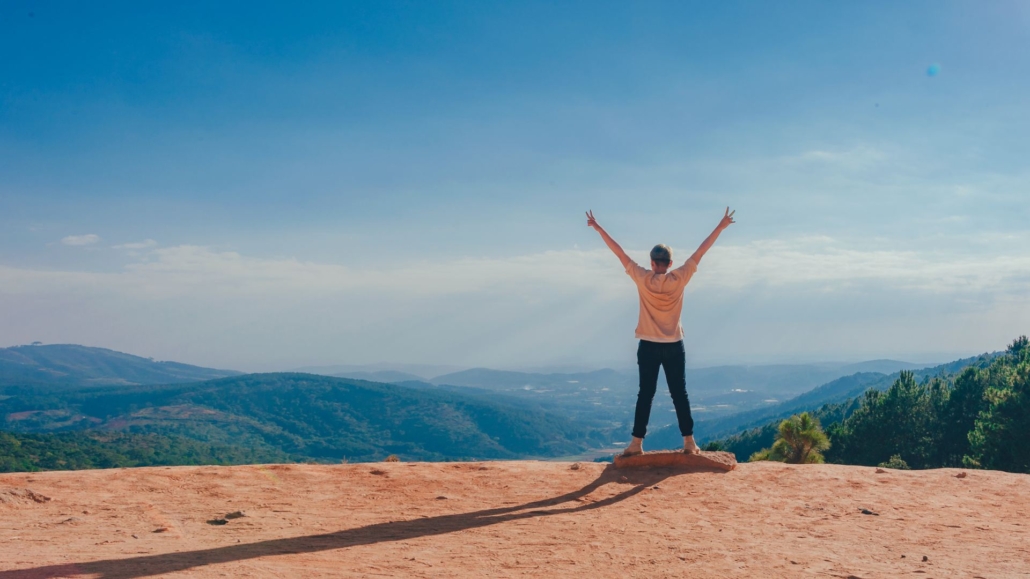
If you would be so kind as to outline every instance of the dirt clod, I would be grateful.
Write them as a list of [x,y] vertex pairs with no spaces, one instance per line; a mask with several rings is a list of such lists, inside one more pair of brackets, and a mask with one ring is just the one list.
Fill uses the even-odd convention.
[[0,490],[0,504],[35,503],[41,504],[51,501],[51,498],[35,492],[29,489],[23,488],[9,488]]

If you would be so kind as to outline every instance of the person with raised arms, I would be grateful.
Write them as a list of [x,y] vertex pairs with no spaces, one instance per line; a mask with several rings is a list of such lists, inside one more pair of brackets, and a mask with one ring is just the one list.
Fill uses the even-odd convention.
[[694,274],[703,256],[712,247],[722,231],[734,223],[733,214],[728,208],[719,224],[682,266],[672,269],[672,249],[663,244],[656,245],[650,252],[651,269],[645,269],[633,261],[620,246],[599,224],[591,211],[587,211],[587,224],[598,232],[606,244],[619,259],[638,289],[639,299],[639,321],[634,335],[639,341],[637,353],[639,376],[639,390],[635,409],[632,441],[622,454],[626,456],[642,454],[653,398],[656,392],[659,368],[663,368],[675,408],[679,427],[684,440],[683,452],[700,453],[693,435],[693,424],[685,380],[685,352],[681,316],[685,286]]

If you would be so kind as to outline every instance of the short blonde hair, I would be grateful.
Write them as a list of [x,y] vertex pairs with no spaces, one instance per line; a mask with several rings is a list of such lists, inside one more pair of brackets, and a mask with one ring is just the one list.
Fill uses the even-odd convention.
[[651,260],[657,263],[664,263],[669,264],[672,260],[672,249],[664,244],[658,244],[651,250],[650,255]]

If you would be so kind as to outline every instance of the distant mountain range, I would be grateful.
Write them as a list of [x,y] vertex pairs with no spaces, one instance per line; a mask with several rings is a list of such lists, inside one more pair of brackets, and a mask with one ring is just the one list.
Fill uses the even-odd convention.
[[[701,442],[727,436],[808,410],[814,410],[826,404],[838,404],[858,396],[870,388],[885,390],[898,378],[900,371],[887,374],[879,372],[860,372],[834,380],[781,403],[734,414],[728,416],[698,421],[695,425],[695,435]],[[954,374],[982,359],[978,356],[958,360],[945,364],[916,369],[909,367],[901,369],[913,371],[917,379]],[[655,432],[648,439],[650,449],[673,448],[682,445],[682,438],[677,428],[670,426]],[[989,357],[997,354],[985,354]]]
[[0,385],[40,385],[65,387],[149,384],[163,384],[179,382],[190,382],[239,375],[236,371],[205,368],[174,362],[163,362],[106,349],[67,344],[19,346],[0,349]]
[[290,370],[294,372],[346,377],[353,375],[360,375],[369,376],[381,373],[395,372],[419,380],[427,380],[435,376],[458,371],[463,368],[451,365],[428,364],[389,363],[382,363],[309,366],[301,367]]
[[[383,365],[317,368],[321,371],[341,370],[346,377],[295,373],[249,374],[152,360],[105,349],[71,345],[37,345],[0,349],[0,430],[22,433],[86,433],[90,438],[61,440],[61,444],[93,448],[105,441],[119,441],[123,455],[130,438],[111,438],[118,433],[164,437],[146,444],[209,457],[290,457],[296,460],[376,460],[393,453],[408,459],[506,458],[572,455],[627,439],[637,387],[636,373],[608,369],[570,373],[533,373],[476,368],[424,377],[440,366],[409,366],[408,371]],[[715,438],[801,410],[851,398],[869,387],[885,388],[899,370],[919,368],[914,364],[886,359],[855,364],[728,366],[687,370],[687,382],[701,438]],[[680,434],[666,425],[673,422],[672,408],[662,386],[653,409],[649,448],[678,446]],[[968,362],[960,360],[947,365],[917,370],[917,376],[954,371]]]
[[[570,417],[600,427],[607,425],[614,431],[620,428],[627,431],[637,390],[638,377],[635,371],[600,370],[574,373],[536,373],[474,368],[421,380],[405,373],[386,370],[375,372],[352,372],[339,375],[351,378],[402,384],[414,387],[433,387],[468,393],[488,391],[560,411]],[[835,379],[861,371],[879,371],[886,373],[922,367],[916,364],[890,360],[878,360],[855,364],[811,364],[747,366],[722,366],[687,370],[687,387],[698,419],[710,419],[773,406]],[[659,427],[671,422],[673,408],[662,384],[656,397],[653,414],[655,422]]]
[[330,374],[335,377],[346,378],[384,383],[422,382],[426,379],[418,375],[395,370],[381,370],[379,371],[355,371]]
[[[302,368],[295,371],[342,377],[387,382],[422,381],[430,384],[464,386],[496,390],[507,390],[521,388],[526,385],[551,386],[580,382],[610,381],[613,375],[636,381],[636,369],[547,372],[500,370],[485,368],[473,368],[444,373],[432,371],[445,367],[439,366],[382,363],[358,366],[326,366]],[[863,372],[891,373],[902,370],[923,368],[928,365],[883,359],[854,363],[834,363],[759,365],[753,366],[729,365],[687,369],[688,384],[705,391],[731,391],[735,389],[757,389],[767,392],[799,393],[837,377]]]
[[379,460],[392,453],[409,460],[486,459],[557,456],[577,453],[600,443],[591,430],[560,415],[451,392],[418,390],[404,387],[307,374],[275,373],[244,375],[196,383],[156,386],[111,387],[102,389],[43,389],[7,388],[0,397],[0,430],[29,433],[89,430],[156,434],[187,437],[206,443],[279,452],[299,460]]

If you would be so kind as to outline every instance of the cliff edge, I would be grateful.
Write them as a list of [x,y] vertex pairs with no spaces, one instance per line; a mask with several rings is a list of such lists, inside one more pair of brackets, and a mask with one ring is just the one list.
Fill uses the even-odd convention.
[[131,578],[161,575],[199,577],[468,577],[579,576],[593,579],[635,577],[958,577],[1015,577],[1030,573],[1030,476],[988,471],[898,471],[831,465],[742,464],[730,472],[691,472],[670,469],[618,470],[607,464],[521,461],[473,463],[399,463],[146,468],[0,475],[0,579],[75,577]]

